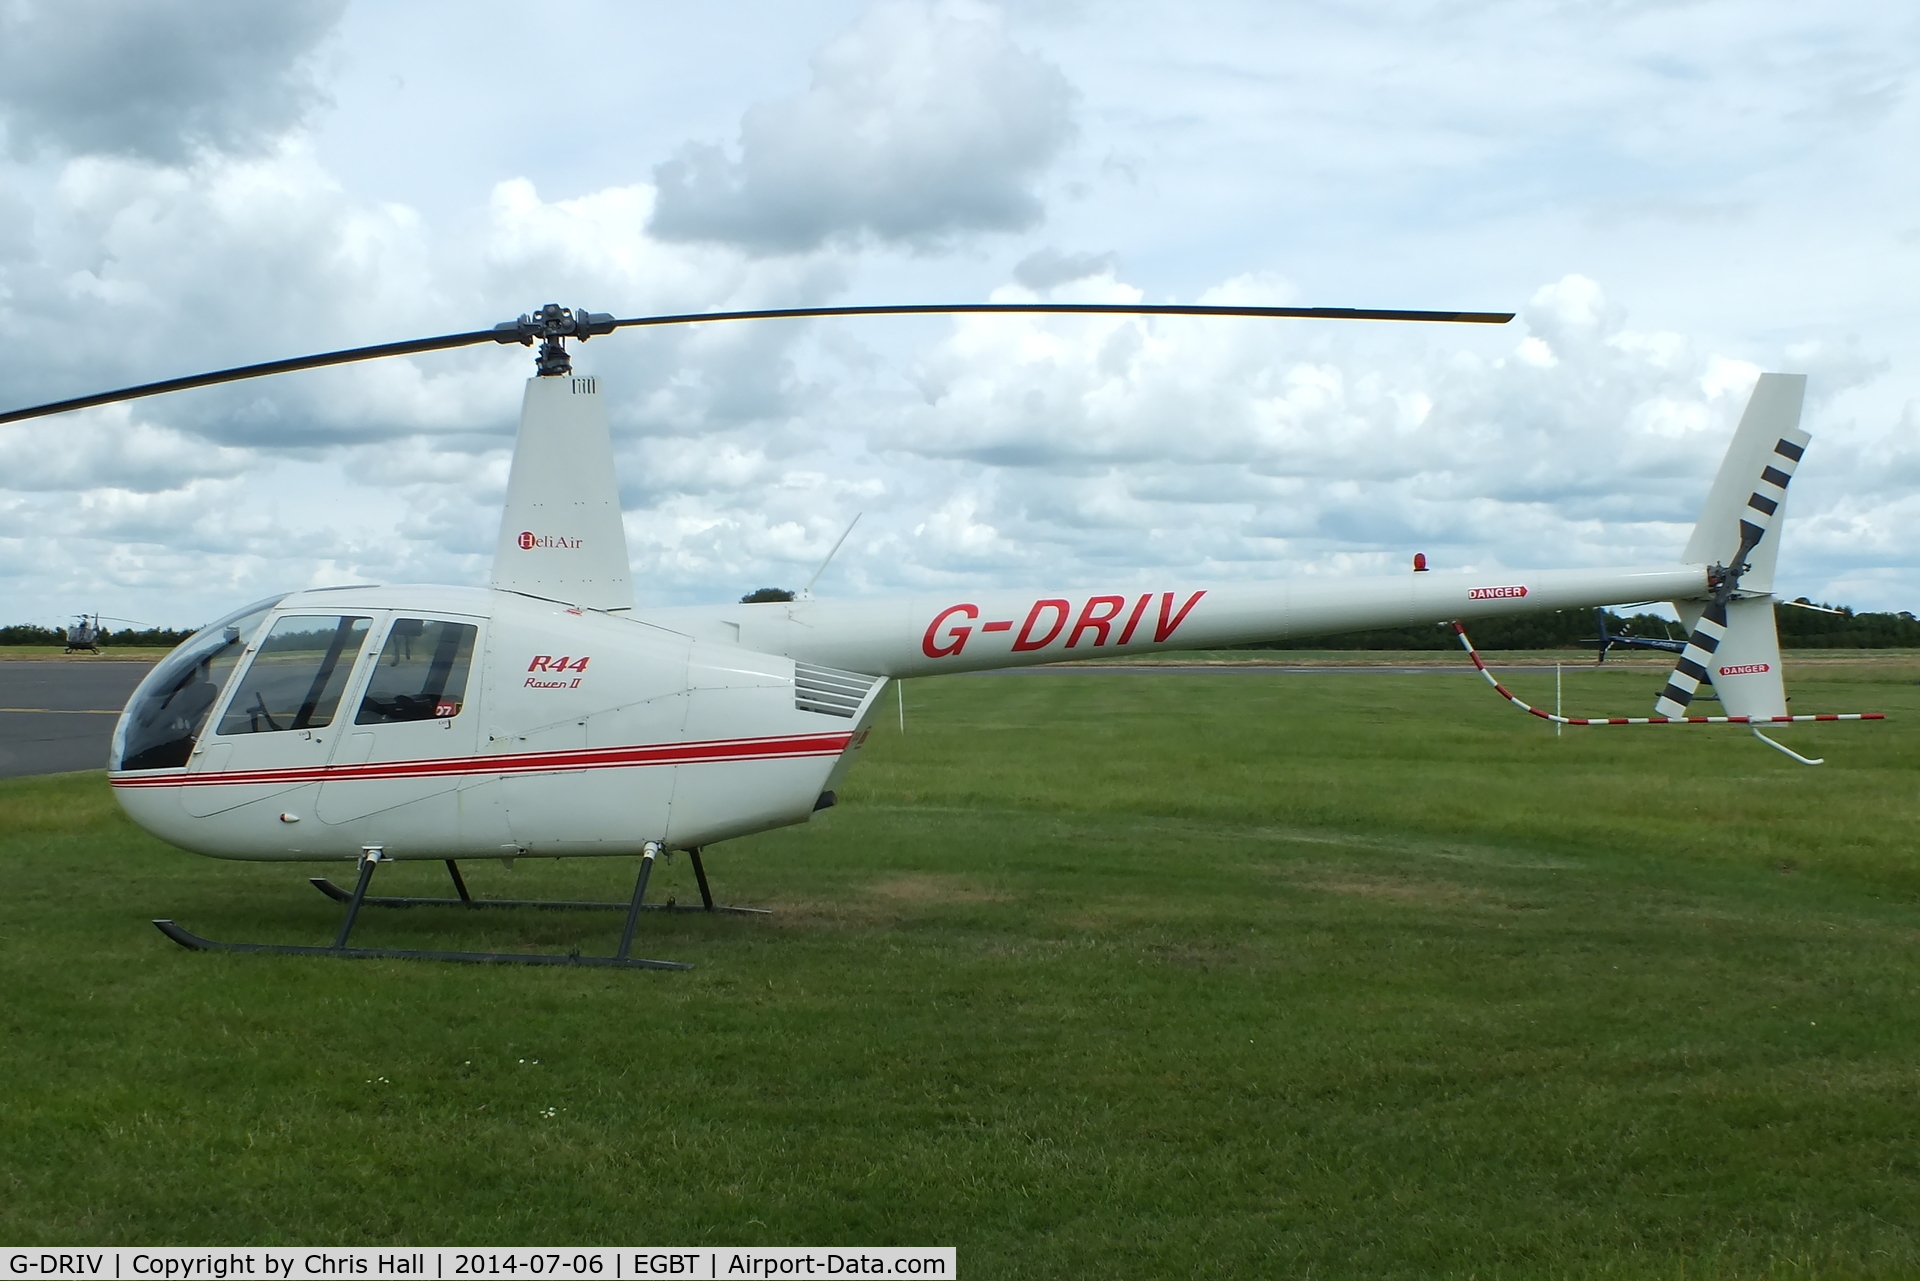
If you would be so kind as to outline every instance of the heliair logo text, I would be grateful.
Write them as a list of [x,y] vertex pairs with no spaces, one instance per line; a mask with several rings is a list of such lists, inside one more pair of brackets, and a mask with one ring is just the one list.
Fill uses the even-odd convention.
[[523,531],[518,535],[517,544],[521,550],[529,550],[538,548],[576,550],[581,548],[582,540],[578,538],[569,538],[565,536],[537,535],[530,531]]

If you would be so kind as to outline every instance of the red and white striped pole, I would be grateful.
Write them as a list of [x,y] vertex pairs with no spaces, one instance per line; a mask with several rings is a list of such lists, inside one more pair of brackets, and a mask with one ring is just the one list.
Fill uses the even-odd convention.
[[1593,718],[1561,716],[1535,707],[1518,698],[1495,677],[1476,650],[1461,623],[1455,620],[1451,625],[1477,670],[1504,699],[1529,714],[1557,725],[1585,726],[1731,724],[1753,727],[1755,735],[1768,744],[1804,763],[1817,764],[1822,762],[1803,757],[1760,733],[1757,726],[1768,724],[1885,720],[1884,713],[1811,714],[1758,717],[1743,716],[1631,717]]

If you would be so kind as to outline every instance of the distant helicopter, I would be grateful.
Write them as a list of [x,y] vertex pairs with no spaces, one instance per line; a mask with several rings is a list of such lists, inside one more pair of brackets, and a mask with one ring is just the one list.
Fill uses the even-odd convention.
[[84,613],[76,616],[76,622],[65,629],[66,647],[63,653],[68,654],[86,652],[98,655],[101,651],[101,644],[109,635],[101,626],[102,621],[114,621],[136,626],[148,626],[135,620],[106,616],[96,613],[90,615]]
[[[1598,638],[1582,638],[1582,644],[1598,644],[1596,664],[1604,664],[1609,651],[1616,647],[1649,649],[1674,654],[1684,653],[1688,642],[1684,639],[1670,637],[1638,637],[1624,632],[1612,633],[1608,631],[1608,611],[1603,608],[1595,610]],[[1718,700],[1710,678],[1695,694],[1695,698]]]
[[66,644],[63,653],[69,654],[83,652],[88,652],[96,655],[100,653],[100,615],[80,614],[75,623],[66,629]]
[[[1762,374],[1686,551],[1672,564],[1618,568],[1437,574],[1059,591],[996,590],[882,599],[776,601],[636,610],[600,381],[574,373],[566,344],[626,328],[798,317],[976,313],[1220,316],[1505,324],[1512,314],[1285,308],[1038,303],[806,308],[620,319],[556,305],[488,329],[239,367],[0,414],[0,423],[262,375],[482,343],[540,343],[522,411],[489,587],[349,586],[280,594],[235,610],[185,641],[138,686],[116,726],[109,765],[115,796],[140,826],[185,849],[234,860],[353,860],[359,872],[353,891],[314,882],[348,906],[332,946],[213,942],[164,919],[154,924],[187,948],[350,957],[400,957],[500,963],[680,968],[630,954],[642,910],[650,874],[658,856],[688,853],[706,911],[728,911],[714,903],[700,852],[717,841],[804,821],[828,805],[859,752],[888,679],[1599,605],[1672,601],[1693,627],[1652,723],[1766,723],[1816,719],[1787,716],[1770,595],[1784,492],[1809,438],[1798,426],[1805,377]],[[362,906],[625,907],[622,940],[613,956],[418,951],[347,946]],[[468,894],[458,859],[639,855],[635,890],[626,905],[486,901]],[[444,860],[457,898],[370,898],[373,874],[390,860]],[[1704,680],[1717,684],[1730,717],[1688,717],[1686,705]]]
[[1678,654],[1686,649],[1687,640],[1670,637],[1638,637],[1625,632],[1610,633],[1608,629],[1608,611],[1603,608],[1595,610],[1598,638],[1583,638],[1581,644],[1598,644],[1596,663],[1604,663],[1608,653],[1613,647],[1642,648]]

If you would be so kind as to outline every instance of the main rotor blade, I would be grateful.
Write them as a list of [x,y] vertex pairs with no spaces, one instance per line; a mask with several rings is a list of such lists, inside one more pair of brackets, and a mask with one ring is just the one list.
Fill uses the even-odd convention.
[[[1032,313],[1293,318],[1489,324],[1506,324],[1514,313],[1454,312],[1334,308],[1253,307],[1157,304],[979,303],[975,304],[925,304],[765,309],[640,317],[612,321],[610,328],[647,327],[735,320],[853,316]],[[543,334],[524,316],[518,333],[512,322],[483,330],[343,350],[249,365],[161,381],[0,413],[0,425],[144,397],[270,375],[381,358],[449,349],[482,343],[530,342]],[[605,328],[579,332],[569,329],[549,332],[553,337],[586,337]]]
[[256,364],[156,382],[0,413],[0,424],[7,423],[165,393],[269,375],[380,358],[454,348],[484,342],[498,341],[494,329],[362,347]]
[[1456,312],[1378,309],[1268,307],[1161,304],[979,303],[792,308],[681,314],[615,320],[614,328],[653,326],[735,320],[884,315],[1012,313],[1213,316],[1494,324],[1504,324],[1514,319],[1514,313]]

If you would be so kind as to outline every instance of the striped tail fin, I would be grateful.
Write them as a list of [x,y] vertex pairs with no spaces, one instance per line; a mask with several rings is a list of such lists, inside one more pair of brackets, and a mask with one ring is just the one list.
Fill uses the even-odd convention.
[[[1756,387],[1683,559],[1710,564],[1714,594],[1701,611],[1689,640],[1654,707],[1659,717],[1682,718],[1703,681],[1713,681],[1716,658],[1727,645],[1740,651],[1736,675],[1764,677],[1763,682],[1741,681],[1748,690],[1735,701],[1785,705],[1770,601],[1763,598],[1771,586],[1787,488],[1810,438],[1798,425],[1804,393],[1805,376],[1764,374]],[[1745,579],[1748,596],[1737,596]],[[1748,599],[1756,591],[1762,594],[1760,602]],[[1721,687],[1724,703],[1729,689]]]

